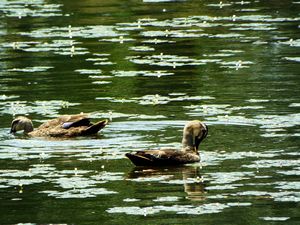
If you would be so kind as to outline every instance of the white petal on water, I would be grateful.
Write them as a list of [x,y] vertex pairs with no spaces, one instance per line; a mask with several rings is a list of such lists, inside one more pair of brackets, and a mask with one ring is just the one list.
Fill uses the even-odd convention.
[[98,69],[78,69],[74,71],[77,72],[81,74],[101,74],[102,72],[102,70]]
[[267,221],[285,221],[291,218],[289,217],[258,217],[261,219]]
[[298,181],[290,181],[286,182],[277,182],[274,184],[278,185],[275,187],[279,189],[290,190],[300,190],[300,182]]
[[128,49],[138,52],[144,52],[155,51],[155,48],[147,46],[133,46],[135,47],[131,47]]
[[51,197],[67,199],[65,198],[90,198],[95,197],[99,195],[105,195],[116,194],[118,193],[114,191],[110,191],[104,188],[88,188],[84,189],[73,189],[60,192],[61,191],[42,191],[39,193],[44,193]]
[[217,213],[222,212],[222,210],[233,206],[248,206],[252,204],[246,203],[229,203],[225,204],[219,203],[209,203],[207,204],[203,204],[198,206],[186,205],[176,205],[166,206],[162,205],[145,207],[132,206],[126,207],[116,207],[110,208],[106,211],[109,213],[123,213],[129,215],[143,215],[145,216],[154,214],[159,213],[162,211],[165,212],[172,212],[178,214],[197,215],[206,214]]
[[37,66],[35,67],[31,67],[21,68],[17,68],[9,69],[6,71],[13,72],[44,72],[52,68],[53,68],[55,67],[41,66]]
[[153,200],[155,202],[174,202],[179,200],[181,198],[177,196],[167,196],[165,197],[159,197]]
[[142,201],[140,199],[132,198],[127,198],[122,200],[125,202],[135,202]]
[[284,59],[291,61],[300,62],[300,57],[284,57]]

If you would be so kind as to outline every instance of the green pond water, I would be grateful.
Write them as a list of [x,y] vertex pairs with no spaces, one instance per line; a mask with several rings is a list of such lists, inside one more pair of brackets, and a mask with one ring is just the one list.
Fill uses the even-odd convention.
[[[109,0],[0,0],[0,224],[229,224],[285,224],[294,225],[300,223],[300,156],[300,1],[258,0],[237,1],[181,0]],[[186,122],[195,119],[203,121],[209,126],[209,134],[200,147],[202,162],[180,167],[148,168],[137,168],[125,157],[125,153],[143,149],[154,149],[162,147],[180,148],[183,127]],[[94,121],[106,118],[110,120],[109,125],[96,136],[63,140],[40,138],[29,138],[19,134],[15,136],[9,134],[11,121],[16,115],[26,115],[32,118],[36,127],[43,122],[62,114],[74,114],[88,111]]]

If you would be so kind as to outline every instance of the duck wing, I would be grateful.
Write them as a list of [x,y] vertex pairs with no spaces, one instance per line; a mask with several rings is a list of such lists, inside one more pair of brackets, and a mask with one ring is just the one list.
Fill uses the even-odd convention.
[[86,114],[78,114],[76,115],[67,115],[61,116],[55,119],[50,120],[39,126],[37,129],[30,133],[30,135],[38,137],[42,136],[57,137],[72,137],[90,135],[95,134],[109,123],[107,120],[100,121],[96,123],[92,123]]
[[88,126],[91,124],[90,120],[87,116],[87,114],[77,114],[73,115],[64,115],[54,119],[48,121],[39,126],[37,129],[44,129],[53,128],[58,126],[62,126],[65,129],[67,129],[71,127]]
[[127,157],[131,160],[131,162],[137,166],[159,166],[176,165],[180,165],[188,163],[192,163],[200,161],[200,159],[199,155],[193,153],[189,153],[178,151],[172,149],[169,149],[165,150],[157,150],[139,151],[135,153],[127,153],[126,156]]

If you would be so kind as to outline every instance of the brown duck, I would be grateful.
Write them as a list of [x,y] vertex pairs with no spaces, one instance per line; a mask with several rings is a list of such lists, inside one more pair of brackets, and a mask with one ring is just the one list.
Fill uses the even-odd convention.
[[187,123],[184,128],[183,133],[182,144],[182,148],[179,150],[169,149],[151,150],[139,151],[135,153],[127,153],[126,156],[137,166],[155,166],[176,165],[180,165],[190,163],[199,162],[200,160],[199,150],[199,146],[203,139],[207,136],[208,132],[208,127],[203,123],[197,120],[195,120]]
[[10,133],[15,133],[18,131],[23,130],[25,134],[35,137],[41,137],[45,136],[52,137],[72,137],[89,135],[96,134],[100,130],[106,126],[109,120],[100,121],[96,123],[91,123],[89,119],[86,114],[80,113],[82,114],[70,115],[64,115],[59,117],[55,119],[50,120],[41,125],[36,129],[34,129],[32,121],[28,118],[23,116],[19,116],[12,121]]

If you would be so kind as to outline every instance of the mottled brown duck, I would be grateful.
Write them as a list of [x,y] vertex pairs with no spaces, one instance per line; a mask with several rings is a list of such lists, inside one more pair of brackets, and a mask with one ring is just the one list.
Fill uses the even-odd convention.
[[183,133],[182,143],[182,147],[180,150],[172,149],[165,149],[165,148],[158,150],[150,150],[138,151],[134,153],[127,153],[126,155],[131,161],[131,162],[137,166],[158,166],[179,165],[198,162],[200,161],[199,149],[199,145],[208,134],[208,128],[206,124],[197,120],[195,120],[187,123],[184,128]]
[[12,121],[11,128],[10,132],[14,134],[18,131],[22,131],[23,130],[26,135],[34,137],[60,137],[64,138],[80,136],[92,135],[97,133],[108,124],[108,120],[100,121],[96,123],[92,123],[86,114],[80,113],[82,114],[70,115],[64,115],[54,119],[48,121],[39,126],[38,128],[34,129],[32,121],[28,118],[23,116],[19,116]]

